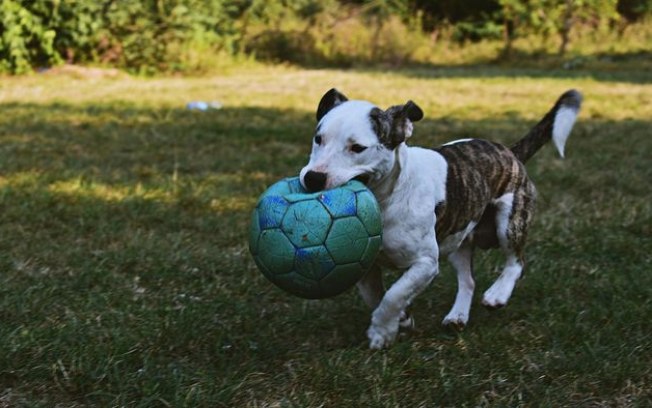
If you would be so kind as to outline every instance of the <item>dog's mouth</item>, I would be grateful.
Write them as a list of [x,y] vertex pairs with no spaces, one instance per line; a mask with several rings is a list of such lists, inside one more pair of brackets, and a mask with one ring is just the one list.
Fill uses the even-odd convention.
[[361,182],[365,185],[367,185],[370,179],[370,175],[369,174],[365,174],[363,173],[353,178],[353,180],[356,180]]

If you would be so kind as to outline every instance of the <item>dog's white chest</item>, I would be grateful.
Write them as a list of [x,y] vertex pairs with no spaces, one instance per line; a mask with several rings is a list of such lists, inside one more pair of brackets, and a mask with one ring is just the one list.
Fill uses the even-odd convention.
[[[385,257],[391,264],[391,266],[401,269],[408,268],[423,251],[429,252],[435,245],[434,232],[431,237],[427,231],[417,228],[413,225],[399,224],[395,222],[386,222],[383,234],[383,238],[382,249]],[[429,245],[423,245],[423,241],[430,241]],[[432,224],[434,229],[434,221]]]
[[413,264],[421,257],[437,257],[437,245],[435,235],[435,211],[436,203],[445,197],[446,164],[443,158],[438,154],[430,150],[418,148],[408,148],[404,146],[401,155],[401,163],[402,171],[391,194],[380,199],[384,224],[383,233],[383,251],[386,257],[396,268],[406,268]]

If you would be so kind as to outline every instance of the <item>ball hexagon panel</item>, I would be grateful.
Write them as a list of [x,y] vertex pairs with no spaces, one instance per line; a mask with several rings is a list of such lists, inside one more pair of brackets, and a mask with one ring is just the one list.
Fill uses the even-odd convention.
[[356,215],[356,196],[354,192],[350,190],[342,188],[337,188],[325,191],[319,196],[319,199],[324,205],[331,215],[335,218],[350,216]]
[[286,212],[281,225],[282,229],[293,244],[300,248],[319,245],[323,243],[328,232],[331,221],[330,215],[319,201],[315,200],[308,200],[292,204]]
[[276,228],[280,226],[283,218],[287,211],[289,204],[283,197],[276,195],[267,195],[261,199],[257,207],[259,218],[259,225],[260,229]]
[[288,186],[288,187],[292,193],[304,193],[306,192],[301,183],[299,179],[299,177],[293,177],[285,179]]
[[351,180],[346,184],[341,187],[348,190],[349,190],[353,192],[368,191],[368,189],[362,182],[355,180]]
[[367,247],[364,252],[360,261],[361,265],[366,269],[370,268],[379,252],[382,243],[382,239],[379,235],[374,237],[369,237],[368,240]]
[[294,177],[295,178],[289,178],[283,179],[277,182],[268,188],[262,195],[261,199],[266,196],[273,195],[279,196],[283,196],[294,193],[300,193],[304,192],[303,187],[302,187],[298,178]]
[[274,272],[274,274],[281,274],[291,272],[294,266],[294,255],[295,249],[293,245],[282,230],[276,229],[268,229],[261,232],[258,241],[258,252],[257,257],[260,262],[265,265],[267,269]]
[[332,257],[336,264],[345,264],[359,261],[362,255],[367,248],[368,236],[365,228],[361,222],[357,217],[348,217],[334,220],[327,238],[325,244]]
[[286,274],[276,275],[273,282],[283,289],[298,296],[309,299],[316,299],[324,297],[320,286],[318,282],[312,279],[310,279],[296,272],[292,272]]
[[274,283],[275,281],[275,274],[270,271],[267,267],[265,263],[257,256],[253,256],[254,260],[257,266],[264,276],[269,280]]
[[324,246],[320,244],[320,246],[305,248],[299,248],[296,250],[295,261],[295,271],[307,278],[313,279],[317,281],[321,279],[329,273],[335,266],[330,254]]
[[308,200],[312,199],[314,198],[307,194],[297,193],[291,193],[293,194],[288,194],[283,197],[289,202],[292,203],[296,203],[296,202]]
[[320,282],[321,287],[323,294],[327,297],[334,296],[343,292],[359,281],[366,272],[357,261],[356,263],[338,265],[325,277]]
[[357,203],[357,215],[364,225],[368,233],[373,236],[380,235],[382,231],[382,219],[380,213],[380,209],[375,198],[371,192],[367,190],[358,192],[356,195]]
[[343,292],[360,279],[371,265],[381,245],[382,223],[379,207],[373,195],[362,183],[354,181],[330,190],[313,193],[306,192],[301,185],[298,177],[283,179],[271,186],[261,197],[253,213],[249,236],[249,247],[255,261],[262,274],[281,289],[300,297],[313,299],[331,297]]

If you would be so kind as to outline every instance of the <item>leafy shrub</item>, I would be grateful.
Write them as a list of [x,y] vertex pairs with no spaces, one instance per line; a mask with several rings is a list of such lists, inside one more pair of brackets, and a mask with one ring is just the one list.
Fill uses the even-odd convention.
[[48,66],[64,61],[75,63],[106,63],[133,71],[147,73],[161,71],[184,70],[185,48],[193,47],[231,54],[235,51],[234,40],[238,35],[234,24],[241,11],[235,1],[211,0],[130,0],[98,2],[82,1],[59,1],[55,2],[44,0],[29,1],[3,0],[0,4],[0,31],[2,35],[0,42],[1,70],[22,74],[36,66]]
[[245,54],[252,55],[261,60],[323,66],[348,66],[356,64],[427,62],[442,40],[453,47],[470,42],[504,41],[505,56],[520,40],[535,36],[539,42],[539,50],[546,50],[549,39],[555,37],[561,56],[582,27],[590,27],[601,35],[617,29],[622,36],[629,23],[650,18],[652,0],[587,0],[577,1],[555,0],[472,0],[465,2],[450,0],[116,0],[94,1],[64,0],[0,0],[0,72],[24,73],[36,68],[53,66],[64,61],[79,64],[104,64],[138,73],[205,71]]
[[284,22],[273,29],[262,26],[251,29],[250,35],[243,40],[247,43],[246,51],[253,54],[259,59],[276,62],[287,62],[305,65],[348,66],[360,64],[386,63],[396,65],[411,61],[415,50],[429,41],[418,27],[418,20],[406,23],[396,16],[390,15],[383,19],[367,17],[348,10],[331,11],[327,10],[320,13],[309,22],[302,25],[293,20]]
[[0,4],[0,30],[1,34],[0,45],[0,71],[6,71],[18,73],[24,73],[30,70],[33,63],[48,64],[57,63],[60,59],[59,55],[54,48],[55,30],[49,29],[43,18],[36,13],[22,6],[19,2],[11,0],[3,0]]

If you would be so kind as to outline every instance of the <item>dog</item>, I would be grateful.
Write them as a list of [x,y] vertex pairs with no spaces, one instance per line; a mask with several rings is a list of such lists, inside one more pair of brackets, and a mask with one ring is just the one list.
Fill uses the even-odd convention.
[[[395,339],[400,328],[411,328],[415,323],[406,309],[439,273],[439,258],[446,255],[457,273],[458,289],[453,306],[443,320],[444,325],[463,327],[467,324],[475,285],[472,262],[474,249],[500,248],[507,258],[504,267],[498,278],[483,295],[482,304],[492,310],[506,305],[524,268],[524,246],[533,215],[536,196],[535,186],[528,177],[524,163],[551,139],[563,158],[565,145],[580,109],[582,96],[577,90],[570,90],[561,95],[553,107],[523,138],[510,148],[483,139],[460,139],[432,149],[406,145],[413,132],[413,123],[423,119],[423,110],[412,101],[383,110],[368,101],[350,100],[336,89],[331,89],[323,95],[316,112],[317,123],[308,164],[300,172],[300,180],[304,188],[311,192],[337,187],[353,179],[363,181],[374,194],[381,208],[383,224],[382,251],[374,265],[356,285],[364,301],[373,311],[367,334],[371,350],[388,347]],[[381,265],[405,271],[386,292],[382,281]]]

